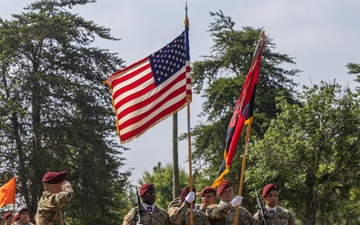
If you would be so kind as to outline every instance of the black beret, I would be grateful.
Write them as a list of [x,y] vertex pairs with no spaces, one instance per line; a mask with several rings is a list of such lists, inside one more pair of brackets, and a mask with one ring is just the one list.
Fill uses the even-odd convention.
[[271,190],[277,190],[277,185],[274,183],[269,183],[271,184],[267,184],[266,187],[265,185],[262,192],[262,196],[265,197],[268,195]]
[[44,183],[55,184],[60,183],[64,181],[66,177],[66,171],[61,171],[63,172],[50,172],[46,173],[42,179],[43,184]]

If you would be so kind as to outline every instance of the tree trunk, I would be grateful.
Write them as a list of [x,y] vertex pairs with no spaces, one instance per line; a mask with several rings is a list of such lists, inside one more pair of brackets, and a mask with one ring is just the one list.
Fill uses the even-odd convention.
[[178,156],[178,117],[176,112],[173,116],[173,197],[174,199],[179,196],[179,175]]
[[316,212],[318,207],[318,203],[316,199],[315,195],[314,193],[311,197],[310,195],[310,202],[307,206],[305,216],[306,214],[305,221],[304,225],[315,225],[316,217]]

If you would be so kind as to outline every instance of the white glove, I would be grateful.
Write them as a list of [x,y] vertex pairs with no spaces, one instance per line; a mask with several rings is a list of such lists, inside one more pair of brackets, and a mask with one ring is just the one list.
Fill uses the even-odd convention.
[[236,207],[240,205],[242,201],[243,197],[241,196],[237,196],[231,201],[231,205],[234,207]]
[[189,203],[193,202],[195,199],[195,192],[189,192],[187,196],[185,197],[185,201]]

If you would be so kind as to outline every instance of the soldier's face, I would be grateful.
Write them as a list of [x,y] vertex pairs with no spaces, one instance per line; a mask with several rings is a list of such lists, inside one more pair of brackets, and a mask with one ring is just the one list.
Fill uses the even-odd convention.
[[232,200],[233,194],[233,189],[232,187],[228,187],[224,189],[223,190],[220,194],[220,196],[219,194],[221,200],[228,203],[229,202]]
[[11,225],[12,223],[12,221],[13,217],[12,216],[8,217],[5,221],[5,224],[7,225]]
[[277,205],[278,199],[278,195],[277,190],[271,190],[268,195],[264,197],[266,205],[271,207],[275,207]]
[[216,198],[216,196],[214,192],[210,192],[212,193],[204,193],[202,196],[201,201],[202,199],[202,204],[207,207],[208,205],[215,204]]
[[152,205],[154,204],[156,199],[156,195],[155,190],[149,190],[141,196],[143,203],[144,203],[148,205]]
[[20,221],[25,222],[27,222],[29,219],[29,213],[27,212],[22,212],[24,213],[20,214]]
[[58,183],[60,184],[53,184],[53,193],[59,193],[63,190],[62,185],[62,183]]

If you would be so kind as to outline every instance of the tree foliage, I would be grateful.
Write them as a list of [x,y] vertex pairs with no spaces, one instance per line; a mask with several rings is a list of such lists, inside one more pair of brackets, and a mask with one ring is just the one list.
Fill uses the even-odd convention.
[[360,64],[351,63],[350,62],[347,66],[349,70],[349,73],[352,74],[360,74]]
[[[173,199],[172,186],[173,188],[173,166],[168,163],[163,166],[159,161],[157,166],[153,167],[152,173],[146,170],[143,174],[142,179],[139,180],[139,184],[141,185],[145,183],[153,183],[157,194],[155,204],[165,209],[166,209],[169,204]],[[180,190],[186,186],[188,186],[189,180],[188,176],[184,169],[179,168],[179,180]]]
[[66,7],[94,2],[90,0],[72,1],[61,1],[39,0],[30,5],[24,13],[13,15],[11,20],[0,20],[0,106],[1,121],[0,138],[0,158],[2,170],[11,172],[14,167],[18,170],[18,187],[23,199],[22,204],[29,208],[32,216],[36,212],[38,199],[42,193],[41,178],[46,171],[68,170],[68,178],[73,184],[76,195],[67,211],[72,224],[116,224],[120,206],[116,196],[121,195],[129,172],[119,173],[118,169],[124,164],[119,145],[115,141],[113,114],[108,88],[101,83],[110,74],[121,66],[123,62],[116,54],[92,46],[97,37],[111,41],[119,40],[110,35],[110,29],[98,25],[66,10]]
[[272,120],[263,140],[256,142],[250,151],[248,160],[256,163],[256,167],[247,168],[247,182],[250,186],[261,187],[266,183],[274,182],[279,184],[281,203],[291,208],[305,225],[324,224],[358,224],[359,212],[354,210],[355,206],[351,199],[358,199],[360,174],[356,168],[360,166],[360,97],[349,89],[343,89],[337,84],[322,83],[311,88],[304,87],[303,93],[298,96],[300,104],[294,104],[287,102],[283,96],[278,98],[277,107],[281,112]]
[[[347,66],[349,70],[349,74],[356,74],[357,76],[358,77],[354,80],[357,81],[359,84],[360,82],[360,64],[351,63],[350,62]],[[356,89],[360,91],[360,88],[358,88]]]

